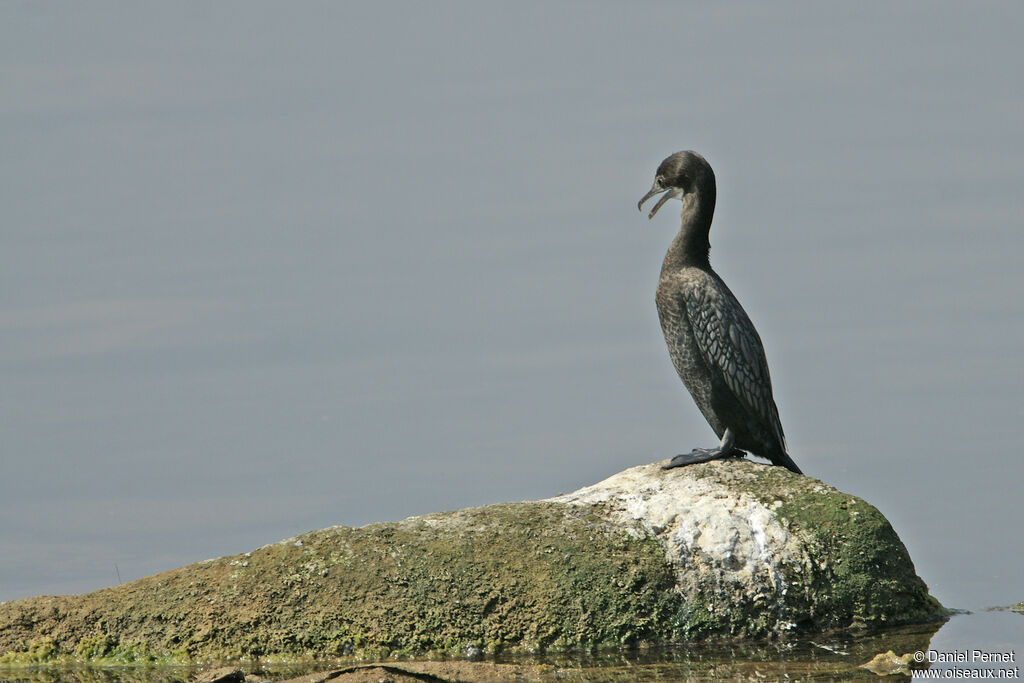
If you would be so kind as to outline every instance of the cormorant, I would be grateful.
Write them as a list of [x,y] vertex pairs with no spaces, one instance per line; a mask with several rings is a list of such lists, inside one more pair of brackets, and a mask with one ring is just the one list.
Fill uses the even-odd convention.
[[709,236],[716,200],[715,175],[705,158],[692,151],[681,151],[666,158],[658,167],[652,189],[639,201],[638,208],[657,193],[664,192],[647,217],[651,218],[670,198],[682,199],[681,226],[665,257],[656,294],[657,308],[671,360],[695,402],[721,441],[719,448],[694,449],[691,453],[674,457],[664,469],[740,455],[747,451],[797,473],[802,472],[785,451],[785,439],[772,391],[767,361],[759,335],[737,299],[709,264]]

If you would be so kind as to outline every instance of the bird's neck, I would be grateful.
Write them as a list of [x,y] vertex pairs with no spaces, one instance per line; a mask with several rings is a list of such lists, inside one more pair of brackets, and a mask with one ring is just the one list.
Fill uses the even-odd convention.
[[669,248],[663,263],[662,273],[674,271],[687,266],[710,268],[709,256],[710,250],[709,233],[713,217],[716,197],[714,188],[698,193],[692,193],[685,196],[681,215],[682,223],[679,231]]

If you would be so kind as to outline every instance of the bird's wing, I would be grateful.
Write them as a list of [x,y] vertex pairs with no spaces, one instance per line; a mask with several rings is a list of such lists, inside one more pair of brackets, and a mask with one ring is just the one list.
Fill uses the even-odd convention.
[[729,388],[746,410],[760,421],[763,427],[773,434],[781,448],[785,449],[785,440],[776,405],[773,398],[769,371],[761,340],[752,323],[735,297],[721,279],[708,274],[706,279],[687,287],[684,295],[687,314],[699,349],[706,363],[718,370]]

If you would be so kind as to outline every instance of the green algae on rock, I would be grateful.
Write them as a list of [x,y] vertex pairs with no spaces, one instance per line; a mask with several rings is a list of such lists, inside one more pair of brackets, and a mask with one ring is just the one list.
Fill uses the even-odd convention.
[[771,637],[804,631],[940,620],[947,613],[928,593],[898,536],[875,507],[813,479],[746,461],[721,461],[663,472],[657,463],[633,468],[572,494],[541,501],[492,505],[360,527],[335,527],[308,533],[248,553],[211,560],[85,595],[31,598],[0,604],[0,662],[87,660],[121,651],[174,661],[307,656],[377,658],[404,655],[460,655],[628,647],[713,637]]

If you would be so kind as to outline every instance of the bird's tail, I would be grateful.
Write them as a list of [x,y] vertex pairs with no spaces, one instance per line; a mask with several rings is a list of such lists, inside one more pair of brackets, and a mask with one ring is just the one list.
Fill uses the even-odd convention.
[[799,467],[795,463],[786,452],[780,450],[779,452],[771,457],[771,460],[774,465],[784,467],[793,472],[799,474],[803,474]]

